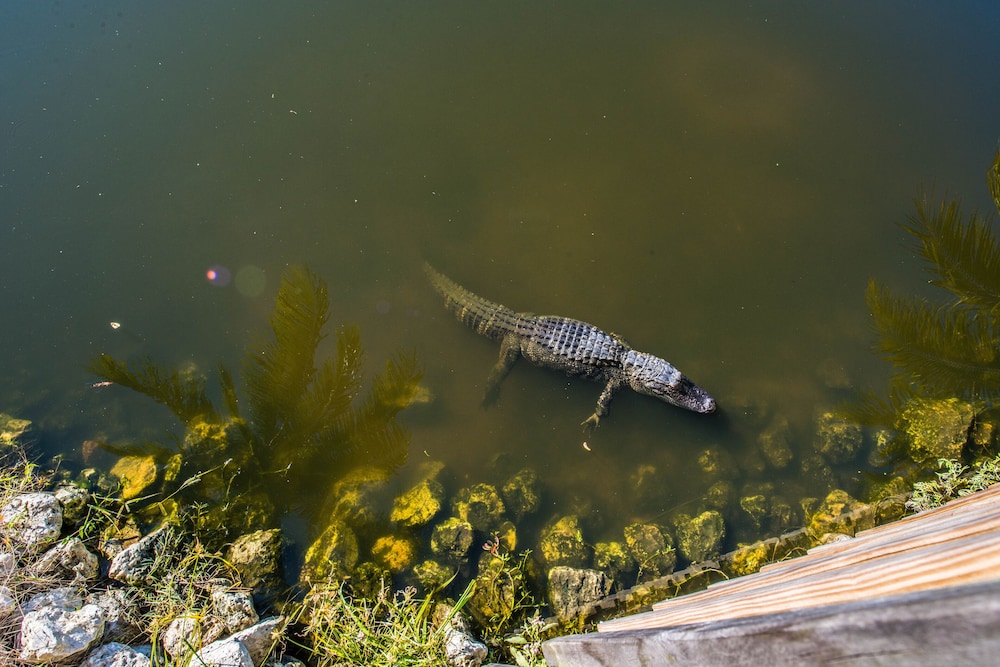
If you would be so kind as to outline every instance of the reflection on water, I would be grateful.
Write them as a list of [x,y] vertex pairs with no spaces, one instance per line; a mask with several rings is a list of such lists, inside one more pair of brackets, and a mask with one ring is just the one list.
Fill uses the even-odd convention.
[[[401,492],[418,477],[417,460],[442,461],[449,494],[479,483],[499,485],[524,467],[537,471],[542,501],[525,523],[526,545],[551,521],[574,513],[588,542],[619,539],[633,521],[668,522],[713,504],[724,508],[728,546],[802,519],[801,499],[821,497],[834,485],[854,490],[869,441],[849,455],[822,455],[824,433],[843,434],[826,414],[858,388],[883,381],[884,369],[874,362],[864,288],[869,274],[892,282],[913,280],[919,270],[892,228],[919,184],[930,177],[950,188],[980,182],[981,151],[996,142],[996,93],[977,80],[978,65],[995,60],[997,12],[917,7],[908,12],[735,3],[698,9],[530,6],[492,9],[444,4],[390,7],[312,3],[296,6],[171,4],[169,10],[105,2],[100,8],[33,5],[0,9],[3,157],[0,178],[2,301],[6,318],[0,409],[39,421],[47,450],[77,462],[82,441],[161,438],[162,413],[111,388],[89,389],[84,364],[98,350],[129,360],[146,354],[171,365],[233,363],[267,316],[285,266],[306,262],[329,282],[332,320],[359,323],[373,359],[412,348],[435,400],[405,411],[412,438],[410,462],[393,482]],[[472,289],[517,310],[573,317],[621,334],[638,348],[663,356],[713,391],[721,410],[707,421],[638,395],[621,395],[595,435],[585,437],[577,423],[592,407],[601,388],[526,365],[511,372],[498,405],[484,411],[478,403],[496,346],[454,324],[420,274],[426,258]],[[961,101],[963,122],[956,124],[953,104],[926,103],[928,89],[936,100]]]

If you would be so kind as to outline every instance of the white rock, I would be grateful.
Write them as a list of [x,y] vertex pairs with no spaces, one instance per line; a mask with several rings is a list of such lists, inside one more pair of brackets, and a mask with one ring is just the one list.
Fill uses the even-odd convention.
[[13,553],[3,551],[5,552],[0,552],[0,579],[4,579],[4,580],[14,573],[17,567],[17,558]]
[[162,549],[165,540],[168,535],[164,527],[143,537],[136,542],[115,555],[110,564],[108,576],[112,579],[132,585],[141,583],[150,572],[157,553]]
[[53,494],[62,505],[64,521],[68,523],[75,524],[82,520],[86,515],[86,508],[90,498],[89,492],[82,488],[72,485],[66,485],[56,489]]
[[284,618],[275,616],[264,619],[250,627],[235,633],[231,638],[236,639],[246,647],[254,664],[258,665],[262,663],[286,624]]
[[239,641],[230,637],[226,639],[214,642],[198,651],[191,662],[200,666],[209,667],[254,667],[254,662],[247,648]]
[[233,633],[252,626],[259,621],[259,615],[256,613],[251,595],[245,591],[233,590],[218,590],[212,592],[211,597],[215,612],[225,625],[228,633]]
[[14,544],[32,551],[37,551],[58,539],[62,526],[62,507],[54,495],[49,493],[30,493],[14,497],[0,508],[0,533]]
[[24,613],[51,608],[66,611],[74,611],[81,608],[84,603],[82,592],[74,587],[60,587],[34,595],[25,604],[23,609]]
[[[488,654],[488,650],[484,643],[475,640],[467,621],[462,613],[457,612],[444,625],[444,645],[447,663],[453,667],[479,667]],[[436,611],[436,615],[443,617],[450,612],[449,608],[442,605]]]
[[168,624],[161,637],[161,645],[168,655],[179,664],[184,664],[189,657],[197,650],[220,638],[225,632],[225,627],[219,619],[211,617],[181,616],[174,619]]
[[150,667],[151,662],[148,656],[124,644],[112,642],[100,647],[90,653],[80,667]]
[[14,597],[10,588],[4,585],[0,585],[0,618],[7,616],[17,610],[17,601]]
[[78,610],[72,611],[51,607],[29,612],[22,618],[20,644],[20,659],[29,663],[62,662],[80,656],[102,637],[104,621],[99,608],[95,605],[86,605]]
[[44,553],[34,567],[35,571],[39,573],[48,573],[61,570],[73,575],[74,581],[83,581],[96,579],[99,573],[99,562],[97,556],[90,552],[79,538],[71,537],[61,542]]
[[101,609],[106,623],[105,627],[104,640],[110,642],[130,643],[142,634],[137,625],[141,612],[139,604],[139,596],[135,589],[129,588],[113,588],[89,594],[85,602],[98,605]]

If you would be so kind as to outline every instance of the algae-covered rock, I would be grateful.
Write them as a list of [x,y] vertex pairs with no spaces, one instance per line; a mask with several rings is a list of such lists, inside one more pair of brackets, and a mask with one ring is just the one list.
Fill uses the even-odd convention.
[[12,446],[16,444],[23,446],[26,436],[30,431],[32,427],[32,422],[28,420],[14,418],[10,415],[4,413],[0,413],[0,446]]
[[769,508],[769,504],[766,497],[762,494],[753,494],[740,497],[739,504],[742,510],[748,515],[755,525],[759,528],[767,515]]
[[969,436],[969,432],[975,413],[972,405],[956,398],[942,399],[930,399],[918,398],[910,401],[899,416],[897,423],[897,429],[905,434],[911,459],[918,463],[935,462],[939,459],[959,459]]
[[353,469],[333,486],[327,503],[328,513],[340,518],[353,528],[360,531],[379,521],[381,502],[388,494],[388,475],[384,470],[373,467],[362,467]]
[[554,613],[562,620],[569,620],[587,612],[593,605],[608,595],[613,582],[603,572],[587,569],[579,569],[561,566],[550,569],[548,576],[549,598]]
[[872,507],[853,498],[843,490],[835,489],[829,493],[814,512],[810,515],[807,527],[810,534],[814,539],[828,533],[842,533],[853,536],[857,532],[874,526],[874,511]]
[[252,589],[257,593],[269,593],[277,590],[281,582],[280,567],[281,545],[282,547],[281,533],[279,529],[255,531],[239,537],[226,550],[226,560],[239,572],[241,585]]
[[153,456],[122,456],[111,469],[111,473],[121,481],[121,495],[123,500],[132,500],[144,494],[157,482],[158,469]]
[[628,526],[624,529],[625,544],[628,551],[640,568],[640,573],[648,578],[654,578],[671,574],[676,566],[677,555],[673,545],[671,536],[655,524],[646,524],[636,523]]
[[725,535],[725,525],[722,515],[715,511],[707,511],[695,517],[679,515],[675,523],[678,552],[690,562],[697,563],[715,558],[719,554]]
[[334,519],[307,550],[300,579],[304,582],[320,582],[333,577],[347,577],[355,567],[359,555],[357,538],[349,526],[341,520]]
[[588,549],[583,540],[578,518],[574,515],[562,517],[545,528],[542,532],[539,546],[542,557],[549,566],[564,565],[577,568],[586,566],[588,559]]
[[533,469],[525,468],[516,473],[503,485],[501,490],[503,499],[507,509],[515,521],[519,521],[525,516],[536,512],[540,505],[540,494],[537,474]]
[[437,514],[441,508],[444,497],[444,489],[440,482],[432,479],[425,479],[410,489],[394,501],[390,516],[390,520],[406,527],[418,527],[428,524]]
[[712,447],[702,451],[697,458],[697,464],[708,480],[717,480],[731,476],[734,466],[728,454],[717,447]]
[[388,535],[377,539],[372,548],[372,555],[376,562],[382,565],[390,571],[397,574],[409,569],[413,565],[416,555],[416,546],[411,539],[397,535]]
[[429,592],[443,588],[452,578],[455,574],[455,570],[436,561],[432,560],[426,560],[421,563],[417,564],[413,569],[414,574],[425,590]]
[[623,574],[634,570],[635,562],[624,543],[616,541],[598,543],[595,545],[594,562],[594,567],[604,572],[614,581],[620,581]]
[[724,571],[731,576],[741,576],[757,572],[762,567],[770,562],[773,554],[773,545],[763,542],[759,542],[752,545],[742,547],[729,554],[724,566]]
[[471,547],[474,536],[474,531],[472,526],[469,522],[457,517],[451,517],[435,527],[432,533],[430,543],[432,552],[447,562],[456,562],[464,558]]
[[852,459],[860,450],[863,440],[863,435],[860,425],[854,422],[843,419],[831,412],[827,412],[818,416],[816,422],[816,447],[826,460],[832,463],[843,463]]
[[352,595],[371,600],[377,599],[383,593],[386,588],[392,588],[392,574],[388,569],[370,561],[366,561],[357,565],[353,571],[349,582]]
[[791,430],[787,419],[783,416],[776,416],[770,423],[759,435],[757,440],[764,458],[774,468],[785,468],[791,460],[793,455],[790,445]]
[[703,503],[705,508],[718,511],[721,513],[727,512],[733,504],[735,496],[735,491],[732,483],[725,480],[719,480],[707,488]]
[[456,495],[453,505],[454,514],[471,524],[477,530],[488,532],[498,527],[502,521],[505,510],[505,506],[495,486],[484,483],[480,483],[460,490]]

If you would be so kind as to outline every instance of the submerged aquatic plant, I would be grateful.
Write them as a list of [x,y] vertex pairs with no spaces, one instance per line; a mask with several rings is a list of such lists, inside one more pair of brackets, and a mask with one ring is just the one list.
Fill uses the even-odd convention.
[[[878,349],[895,367],[887,400],[871,396],[864,399],[863,410],[871,421],[892,422],[885,418],[898,413],[902,405],[914,395],[942,398],[954,396],[995,407],[1000,401],[1000,247],[989,219],[974,212],[965,218],[957,201],[943,203],[935,207],[924,198],[916,200],[916,211],[902,227],[916,239],[915,247],[933,277],[930,283],[947,291],[947,302],[935,303],[923,298],[895,295],[884,285],[872,279],[865,294],[879,335]],[[1000,212],[1000,153],[998,149],[987,175],[988,187],[996,207]]]
[[[422,374],[413,355],[400,354],[388,360],[382,372],[376,375],[367,393],[363,393],[364,363],[359,328],[345,324],[336,330],[336,355],[317,365],[315,357],[329,316],[326,282],[304,266],[292,266],[284,273],[270,320],[271,338],[246,350],[243,379],[247,407],[244,414],[234,380],[226,368],[219,366],[219,379],[226,413],[220,413],[207,396],[205,379],[164,366],[146,357],[129,364],[102,353],[91,360],[90,371],[106,380],[142,393],[167,406],[185,426],[186,432],[180,448],[182,470],[172,476],[182,485],[192,487],[182,498],[190,503],[206,499],[225,510],[211,519],[221,527],[258,527],[260,517],[269,513],[268,502],[232,502],[242,494],[263,489],[262,475],[276,472],[301,483],[305,475],[320,475],[332,481],[361,463],[391,471],[405,462],[409,435],[394,417],[416,398]],[[156,452],[163,463],[174,453],[161,447]],[[200,483],[186,484],[191,478]]]

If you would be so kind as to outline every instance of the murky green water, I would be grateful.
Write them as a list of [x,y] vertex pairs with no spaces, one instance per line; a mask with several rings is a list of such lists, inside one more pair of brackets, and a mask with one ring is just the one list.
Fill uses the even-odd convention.
[[[241,350],[266,324],[281,271],[303,261],[330,282],[333,320],[359,322],[372,369],[397,348],[416,351],[435,401],[403,415],[412,435],[410,461],[443,460],[453,489],[527,466],[539,471],[545,496],[534,527],[567,512],[582,516],[587,540],[610,539],[632,520],[660,520],[697,509],[710,480],[697,459],[707,449],[723,457],[737,492],[767,484],[795,508],[801,497],[824,495],[830,483],[800,471],[814,451],[815,417],[887,374],[874,354],[863,292],[870,275],[910,289],[925,280],[897,227],[923,184],[989,210],[983,175],[1000,134],[1000,100],[988,66],[998,60],[1000,15],[990,3],[862,7],[729,3],[686,9],[659,3],[518,5],[319,3],[170,3],[159,7],[107,2],[95,6],[31,3],[0,8],[0,252],[4,322],[0,410],[37,420],[45,449],[80,465],[83,439],[161,438],[168,415],[120,388],[91,389],[84,365],[99,350],[127,359],[143,355],[209,370],[220,360],[237,368]],[[420,272],[424,258],[468,288],[515,309],[578,318],[620,333],[639,349],[665,357],[714,394],[721,408],[716,416],[694,415],[624,391],[595,435],[585,437],[578,423],[592,411],[601,387],[524,364],[507,377],[499,404],[485,411],[478,401],[498,349],[448,316]],[[776,419],[787,419],[795,459],[784,469],[761,463],[757,437]],[[752,522],[736,506],[729,514],[730,544],[755,537]],[[835,467],[835,483],[850,488],[861,472],[860,459]],[[222,264],[237,278],[225,288],[208,283],[205,270]]]

